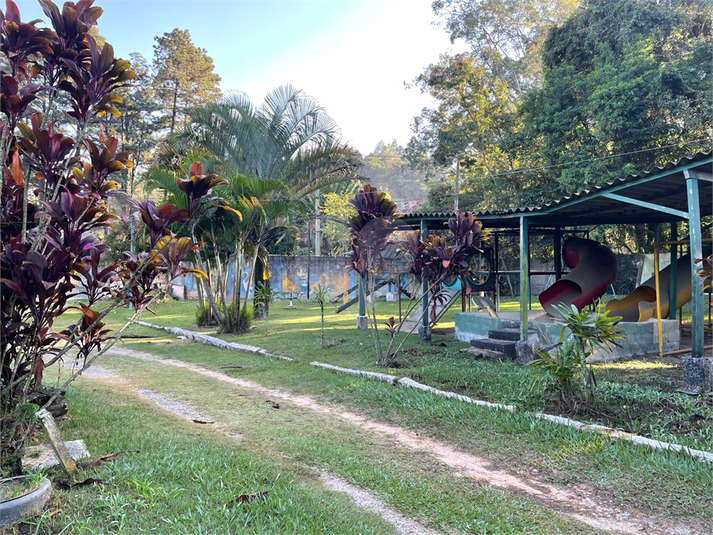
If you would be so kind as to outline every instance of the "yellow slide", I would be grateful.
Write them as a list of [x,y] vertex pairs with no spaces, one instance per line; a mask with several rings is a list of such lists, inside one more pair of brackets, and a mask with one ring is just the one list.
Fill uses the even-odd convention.
[[[631,293],[620,299],[612,299],[606,305],[606,309],[616,316],[621,316],[625,322],[639,322],[646,321],[656,316],[656,299],[655,278],[653,276],[638,287]],[[676,309],[680,309],[685,304],[690,301],[692,297],[690,255],[684,255],[677,260],[677,275],[676,286],[677,290]],[[662,319],[668,317],[670,306],[670,265],[659,272],[659,279],[661,295],[660,302]]]

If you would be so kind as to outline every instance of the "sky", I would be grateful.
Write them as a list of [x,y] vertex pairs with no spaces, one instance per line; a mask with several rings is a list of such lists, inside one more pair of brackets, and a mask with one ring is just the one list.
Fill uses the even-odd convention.
[[[411,135],[410,124],[424,107],[434,106],[434,102],[416,88],[405,87],[442,53],[456,50],[443,29],[433,24],[436,19],[428,0],[96,0],[105,11],[99,22],[98,31],[113,45],[117,56],[127,58],[130,52],[139,52],[151,61],[154,37],[177,28],[189,30],[194,44],[205,49],[212,58],[224,92],[239,90],[248,94],[253,102],[261,102],[266,91],[288,82],[317,99],[342,129],[342,138],[364,154],[371,152],[380,140],[407,143]],[[35,0],[16,0],[24,20],[45,17]]]

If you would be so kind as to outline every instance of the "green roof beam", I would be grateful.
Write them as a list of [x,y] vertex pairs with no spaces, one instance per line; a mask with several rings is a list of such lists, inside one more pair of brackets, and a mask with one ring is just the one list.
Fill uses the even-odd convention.
[[[558,205],[547,209],[531,213],[528,215],[543,215],[558,211],[564,208],[572,206],[589,200],[593,198],[599,197],[606,193],[613,193],[620,190],[654,181],[660,178],[678,173],[684,172],[713,163],[713,157],[709,157],[704,159],[681,166],[675,166],[668,170],[655,173],[611,187],[606,187],[601,191],[585,194],[580,198],[569,201],[565,201]],[[521,214],[513,214],[514,218]]]
[[698,179],[700,181],[710,182],[713,183],[713,176],[712,174],[699,171],[690,171],[689,169],[688,174],[690,177]]
[[613,193],[608,193],[604,192],[601,196],[609,199],[656,211],[662,212],[676,217],[682,219],[688,219],[688,212],[686,212],[668,207],[620,195]]

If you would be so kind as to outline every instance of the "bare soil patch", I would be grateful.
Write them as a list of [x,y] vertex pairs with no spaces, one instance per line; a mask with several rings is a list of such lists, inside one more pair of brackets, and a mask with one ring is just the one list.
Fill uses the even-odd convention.
[[347,482],[340,478],[327,474],[321,474],[320,478],[325,488],[348,495],[351,500],[360,507],[364,509],[377,514],[385,521],[395,527],[397,531],[403,535],[438,535],[438,533],[425,527],[413,520],[388,507],[385,503],[375,496],[361,488]]

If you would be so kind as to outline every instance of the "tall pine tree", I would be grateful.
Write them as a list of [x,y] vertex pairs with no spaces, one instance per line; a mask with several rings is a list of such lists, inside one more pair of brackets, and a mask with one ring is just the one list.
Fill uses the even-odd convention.
[[155,71],[154,85],[158,99],[166,115],[166,123],[172,133],[178,123],[185,117],[185,111],[189,108],[217,100],[221,94],[219,86],[221,78],[214,72],[214,62],[205,49],[196,47],[193,43],[188,30],[173,29],[175,30],[155,38],[153,66]]

